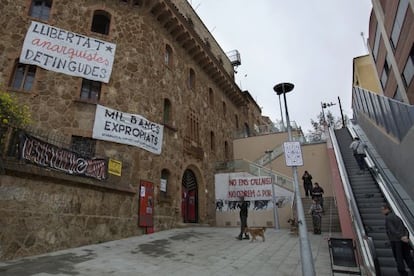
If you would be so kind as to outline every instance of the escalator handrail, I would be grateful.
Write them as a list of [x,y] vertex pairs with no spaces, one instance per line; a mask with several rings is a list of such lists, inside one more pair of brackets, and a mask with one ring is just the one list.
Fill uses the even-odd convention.
[[373,242],[371,238],[367,236],[362,221],[350,184],[349,180],[342,157],[339,147],[333,128],[330,127],[329,130],[332,144],[335,154],[336,158],[346,197],[348,203],[348,207],[357,237],[357,241],[361,250],[364,266],[368,275],[376,275],[377,269],[375,263],[376,255],[374,249]]

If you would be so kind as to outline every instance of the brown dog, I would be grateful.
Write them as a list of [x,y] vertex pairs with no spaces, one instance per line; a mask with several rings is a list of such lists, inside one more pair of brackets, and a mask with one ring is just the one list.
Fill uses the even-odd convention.
[[246,227],[245,230],[245,234],[250,234],[251,238],[251,242],[253,242],[257,237],[258,236],[262,237],[263,242],[265,241],[265,237],[264,235],[266,228],[264,227]]
[[290,227],[290,233],[293,234],[298,235],[298,223],[296,219],[294,218],[290,218],[287,222],[289,223]]

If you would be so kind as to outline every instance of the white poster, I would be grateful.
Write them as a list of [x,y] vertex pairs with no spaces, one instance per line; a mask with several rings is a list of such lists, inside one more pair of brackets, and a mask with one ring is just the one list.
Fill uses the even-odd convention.
[[100,82],[108,83],[111,75],[116,47],[116,45],[99,39],[89,37],[52,26],[38,22],[32,21],[25,38],[20,58],[20,63],[32,64],[43,68],[49,70]]
[[142,148],[150,152],[157,154],[161,154],[163,135],[163,125],[154,123],[139,115],[126,113],[99,105],[97,105],[92,137],[96,139],[108,141],[135,146]]

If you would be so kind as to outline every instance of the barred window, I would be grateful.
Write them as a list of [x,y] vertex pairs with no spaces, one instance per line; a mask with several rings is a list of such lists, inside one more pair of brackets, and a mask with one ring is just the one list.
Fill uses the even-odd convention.
[[85,157],[93,158],[95,155],[96,140],[91,138],[84,137],[78,136],[72,136],[71,146],[71,150]]

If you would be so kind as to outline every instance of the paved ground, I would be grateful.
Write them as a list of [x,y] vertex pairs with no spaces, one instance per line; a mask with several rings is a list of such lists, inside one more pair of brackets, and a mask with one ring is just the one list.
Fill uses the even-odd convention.
[[[257,241],[253,242],[246,240],[241,241],[234,239],[240,230],[236,228],[193,227],[182,228],[159,232],[152,234],[56,252],[8,262],[0,262],[0,276],[19,276],[34,275],[38,276],[57,275],[126,276],[130,275],[139,276],[178,276],[195,275],[199,276],[208,275],[235,275],[239,276],[256,275],[275,275],[279,276],[290,275],[301,275],[299,240],[297,236],[291,235],[288,230],[282,230],[266,229],[266,242]],[[330,260],[327,240],[330,234],[315,235],[309,234],[315,265],[316,275],[320,276],[331,275]]]

